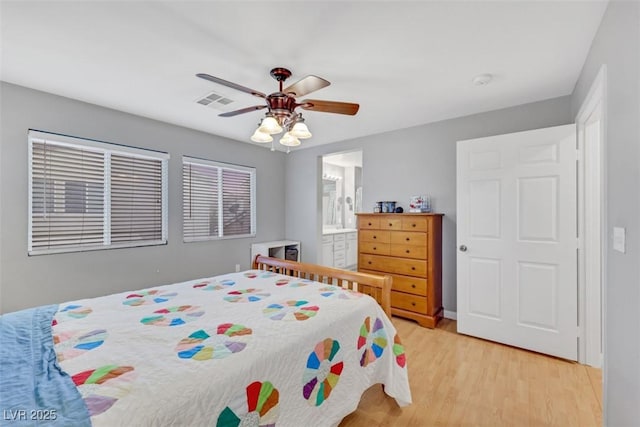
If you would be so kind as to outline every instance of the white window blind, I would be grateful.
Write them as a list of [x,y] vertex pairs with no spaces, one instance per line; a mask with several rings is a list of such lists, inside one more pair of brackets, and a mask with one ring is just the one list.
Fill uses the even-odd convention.
[[29,226],[28,247],[29,255],[160,244],[166,243],[166,219],[167,154],[36,131],[29,131]]
[[255,169],[247,167],[222,163],[187,157],[183,157],[183,238],[185,242],[225,238],[255,236]]

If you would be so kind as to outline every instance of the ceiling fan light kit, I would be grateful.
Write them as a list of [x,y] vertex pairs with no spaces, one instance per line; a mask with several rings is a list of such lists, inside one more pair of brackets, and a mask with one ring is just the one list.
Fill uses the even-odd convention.
[[258,128],[258,131],[264,133],[271,135],[277,134],[281,133],[283,129],[279,122],[268,112],[267,115],[262,121]]
[[291,134],[290,132],[286,132],[280,140],[280,144],[281,144],[288,147],[292,147],[299,146],[301,143],[299,139]]
[[299,107],[306,110],[349,115],[355,115],[359,109],[359,104],[332,101],[316,100],[305,100],[297,102],[296,97],[303,96],[330,85],[329,81],[313,75],[309,75],[283,89],[283,82],[292,75],[290,70],[280,67],[271,69],[270,75],[279,83],[279,91],[267,95],[263,93],[229,81],[203,73],[195,74],[198,77],[265,99],[267,105],[258,105],[220,114],[221,117],[230,117],[266,108],[268,111],[251,137],[251,141],[259,143],[265,143],[274,141],[272,136],[286,130],[279,142],[284,146],[293,147],[300,145],[300,139],[305,139],[313,137],[300,113],[294,111]]
[[251,137],[250,139],[254,142],[259,143],[266,143],[271,142],[273,141],[273,137],[269,134],[267,133],[261,132],[259,128],[258,128]]

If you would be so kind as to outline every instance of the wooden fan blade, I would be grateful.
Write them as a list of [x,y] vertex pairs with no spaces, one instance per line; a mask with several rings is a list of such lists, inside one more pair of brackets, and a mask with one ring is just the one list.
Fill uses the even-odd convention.
[[320,89],[330,85],[330,82],[314,75],[309,75],[294,83],[281,91],[287,93],[292,93],[296,97],[303,96]]
[[249,107],[237,110],[223,113],[219,114],[220,117],[230,117],[245,113],[263,109],[268,107],[265,105],[258,105]]
[[198,77],[210,81],[232,88],[240,91],[245,92],[258,97],[266,98],[266,95],[263,93],[246,87],[232,82],[227,81],[223,79],[206,74],[200,73],[195,75]]
[[308,99],[303,101],[300,107],[306,110],[325,112],[349,115],[354,115],[358,112],[359,108],[359,104],[342,102],[330,101]]

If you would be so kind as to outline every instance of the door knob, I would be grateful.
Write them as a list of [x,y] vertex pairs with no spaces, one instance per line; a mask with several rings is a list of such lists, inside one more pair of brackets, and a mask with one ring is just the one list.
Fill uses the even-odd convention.
[[461,252],[465,252],[467,251],[467,247],[465,245],[461,245],[459,248],[459,249]]

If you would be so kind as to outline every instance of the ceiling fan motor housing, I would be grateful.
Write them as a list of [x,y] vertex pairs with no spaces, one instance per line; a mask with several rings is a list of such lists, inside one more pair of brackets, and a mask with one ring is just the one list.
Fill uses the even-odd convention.
[[266,99],[269,110],[276,118],[281,125],[286,124],[287,120],[296,115],[294,110],[298,105],[293,96],[280,92],[275,92],[275,93],[268,95]]

